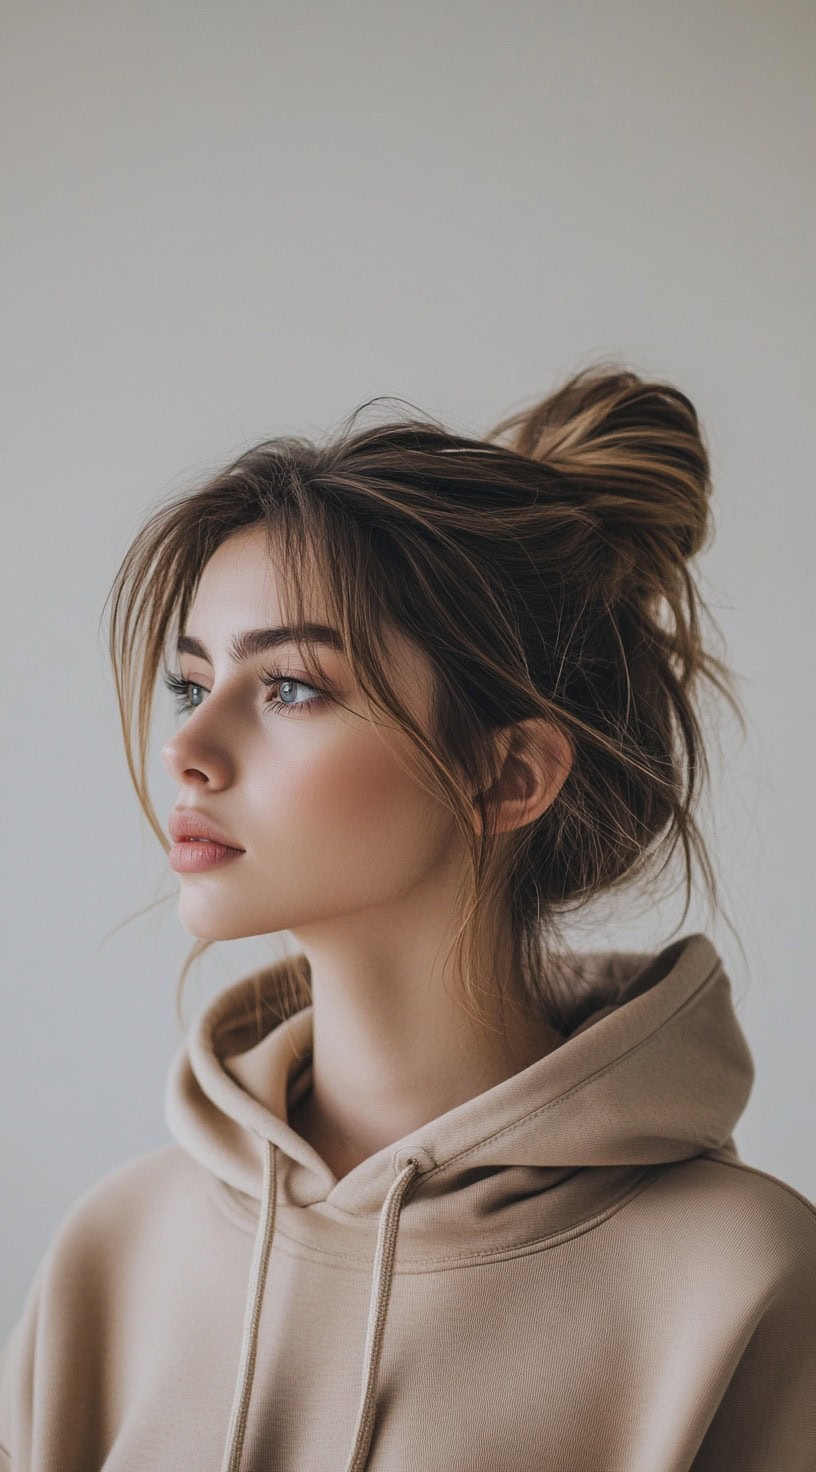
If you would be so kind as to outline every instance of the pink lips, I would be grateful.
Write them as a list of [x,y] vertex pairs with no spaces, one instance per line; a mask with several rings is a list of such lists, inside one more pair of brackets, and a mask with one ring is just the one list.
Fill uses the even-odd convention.
[[244,851],[209,841],[185,840],[177,843],[169,850],[168,861],[171,867],[178,872],[200,872],[236,859],[241,856]]
[[169,822],[170,833],[175,842],[168,854],[168,861],[173,869],[179,872],[200,872],[240,856],[244,851],[210,819],[196,809],[175,808],[171,812]]

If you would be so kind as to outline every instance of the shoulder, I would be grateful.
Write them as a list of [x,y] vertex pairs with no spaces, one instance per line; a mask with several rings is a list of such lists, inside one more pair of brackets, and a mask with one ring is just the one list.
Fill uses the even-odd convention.
[[163,1218],[177,1218],[185,1203],[195,1212],[206,1173],[178,1144],[171,1143],[143,1153],[113,1168],[87,1188],[75,1199],[58,1224],[39,1270],[48,1272],[65,1266],[67,1261],[78,1258],[87,1260],[102,1270],[115,1251],[135,1247],[147,1228],[160,1231]]
[[180,1145],[172,1142],[137,1155],[112,1168],[94,1182],[75,1199],[66,1216],[66,1222],[76,1216],[85,1216],[126,1204],[132,1206],[144,1199],[145,1192],[172,1190],[183,1179],[187,1180],[199,1174],[201,1169]]
[[59,1221],[29,1283],[23,1307],[5,1347],[5,1357],[12,1353],[11,1345],[33,1335],[45,1312],[65,1329],[76,1315],[84,1315],[91,1300],[97,1303],[106,1292],[115,1297],[121,1273],[133,1259],[148,1257],[156,1263],[179,1236],[181,1225],[197,1218],[208,1174],[175,1142],[138,1155],[104,1174],[78,1196]]
[[108,1354],[109,1344],[128,1339],[130,1307],[154,1284],[156,1292],[172,1291],[172,1272],[184,1258],[190,1226],[198,1217],[209,1174],[178,1145],[173,1143],[146,1152],[112,1169],[81,1193],[65,1213],[38,1263],[17,1318],[0,1348],[0,1464],[3,1468],[3,1447],[10,1447],[16,1422],[28,1427],[35,1410],[30,1387],[39,1383],[37,1397],[42,1407],[49,1390],[45,1377],[53,1371],[58,1378],[62,1365],[81,1365],[85,1381],[100,1395],[108,1366],[118,1363],[117,1353]]
[[727,1150],[711,1150],[685,1164],[698,1166],[702,1178],[711,1182],[724,1197],[731,1197],[742,1206],[750,1205],[755,1219],[790,1233],[793,1241],[801,1240],[807,1246],[816,1247],[816,1204],[791,1184],[778,1176],[754,1166]]
[[693,1462],[694,1472],[722,1472],[723,1468],[739,1467],[742,1472],[764,1472],[768,1468],[805,1469],[813,1466],[813,1390],[816,1383],[816,1208],[811,1200],[783,1179],[726,1154],[724,1159],[714,1152],[692,1165],[718,1207],[714,1214],[733,1241],[733,1270],[704,1297],[706,1336],[727,1311],[732,1323],[727,1352],[723,1357],[727,1372],[724,1392]]
[[707,1248],[713,1258],[728,1262],[736,1273],[744,1272],[776,1293],[785,1281],[808,1291],[816,1303],[816,1204],[785,1180],[749,1164],[727,1150],[715,1150],[666,1167],[652,1184],[657,1197],[682,1225],[683,1232]]

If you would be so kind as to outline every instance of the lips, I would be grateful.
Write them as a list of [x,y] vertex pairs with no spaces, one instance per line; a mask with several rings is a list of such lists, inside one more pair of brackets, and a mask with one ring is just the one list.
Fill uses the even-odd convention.
[[202,840],[216,843],[239,852],[244,852],[241,846],[213,821],[197,810],[193,809],[173,809],[170,814],[169,823],[170,834],[175,842],[187,842]]

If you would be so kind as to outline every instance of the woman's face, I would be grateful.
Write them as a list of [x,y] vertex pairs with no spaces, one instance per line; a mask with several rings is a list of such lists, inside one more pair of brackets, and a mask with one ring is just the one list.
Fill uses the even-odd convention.
[[[449,857],[454,828],[452,817],[405,769],[412,750],[405,736],[389,724],[386,743],[341,651],[321,645],[314,646],[327,698],[320,699],[291,641],[234,663],[228,651],[231,640],[248,630],[275,628],[283,624],[274,568],[261,527],[236,532],[215,551],[203,571],[184,632],[208,653],[180,652],[175,671],[192,684],[185,693],[191,707],[161,751],[163,765],[178,785],[176,807],[194,809],[213,820],[244,852],[229,862],[203,871],[180,873],[180,918],[185,929],[204,939],[229,939],[290,929],[299,932],[396,902],[432,881],[437,867]],[[392,634],[388,645],[402,695],[427,728],[431,688],[430,663],[407,639]],[[261,677],[272,671],[297,684],[264,684]],[[309,607],[311,621],[328,623],[322,607]]]

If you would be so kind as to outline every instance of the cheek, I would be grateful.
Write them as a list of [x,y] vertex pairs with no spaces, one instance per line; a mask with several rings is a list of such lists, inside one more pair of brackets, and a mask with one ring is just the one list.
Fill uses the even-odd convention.
[[325,874],[328,867],[338,872],[381,874],[386,887],[390,877],[401,882],[422,872],[438,848],[440,836],[448,831],[450,820],[445,808],[435,802],[374,734],[354,731],[308,752],[308,759],[282,768],[273,785],[275,793],[270,810],[274,812],[276,822],[260,837],[266,857],[286,858],[295,867],[302,862]]

